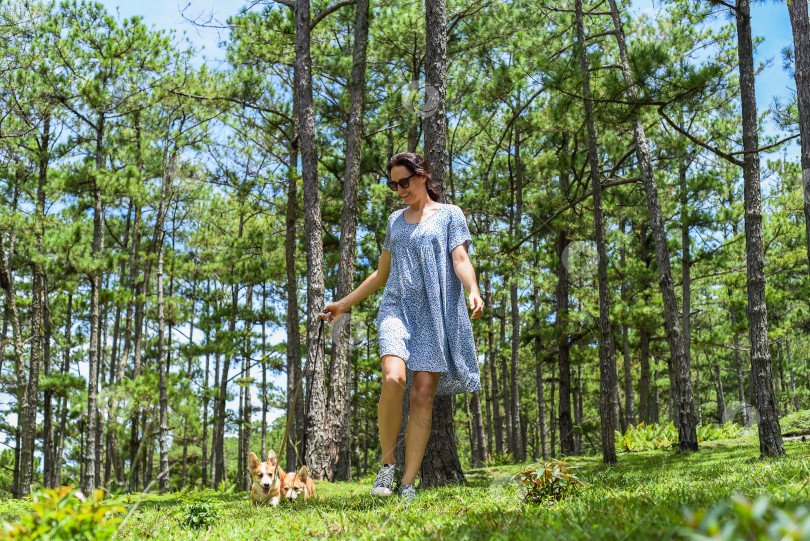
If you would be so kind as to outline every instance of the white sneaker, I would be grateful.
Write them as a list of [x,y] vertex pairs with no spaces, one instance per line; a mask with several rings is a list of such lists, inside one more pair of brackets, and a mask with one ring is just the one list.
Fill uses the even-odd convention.
[[372,486],[371,493],[376,496],[385,497],[392,496],[393,490],[395,467],[394,465],[383,465],[381,468]]

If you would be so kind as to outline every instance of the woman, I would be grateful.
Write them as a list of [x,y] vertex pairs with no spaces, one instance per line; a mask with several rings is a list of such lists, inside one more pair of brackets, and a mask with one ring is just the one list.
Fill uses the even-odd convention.
[[394,451],[400,426],[403,393],[410,388],[410,411],[405,437],[405,463],[399,494],[409,501],[415,497],[414,480],[422,459],[431,429],[434,395],[455,394],[480,390],[479,368],[470,319],[465,306],[462,285],[468,293],[468,302],[474,319],[482,315],[484,305],[476,281],[476,276],[467,252],[471,239],[463,213],[459,207],[440,203],[426,160],[416,153],[401,153],[392,157],[387,166],[389,177],[388,186],[397,193],[409,207],[393,212],[388,219],[384,243],[377,270],[347,296],[326,306],[323,318],[333,324],[344,311],[385,285],[377,320],[382,370],[382,389],[378,409],[378,423],[382,453],[380,470],[372,488],[372,495],[391,496],[396,461]]

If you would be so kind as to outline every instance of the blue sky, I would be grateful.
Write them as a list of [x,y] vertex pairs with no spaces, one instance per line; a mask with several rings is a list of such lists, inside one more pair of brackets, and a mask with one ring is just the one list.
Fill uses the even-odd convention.
[[[184,19],[179,12],[183,9],[189,18],[200,16],[200,20],[207,20],[211,15],[221,22],[247,5],[243,0],[164,0],[100,0],[111,11],[118,10],[122,17],[143,16],[146,24],[158,28],[175,30],[178,36],[185,34],[198,50],[206,57],[205,61],[214,68],[224,57],[224,51],[218,47],[219,39],[227,39],[227,31],[196,27]],[[759,110],[763,111],[771,105],[773,96],[787,98],[794,87],[792,78],[782,67],[782,49],[792,44],[792,34],[786,6],[783,2],[767,2],[754,5],[752,9],[752,22],[754,35],[766,38],[756,52],[756,61],[771,63],[757,78],[757,97]],[[632,0],[632,11],[654,15],[663,8],[661,2],[650,0]],[[724,22],[718,18],[718,23]]]

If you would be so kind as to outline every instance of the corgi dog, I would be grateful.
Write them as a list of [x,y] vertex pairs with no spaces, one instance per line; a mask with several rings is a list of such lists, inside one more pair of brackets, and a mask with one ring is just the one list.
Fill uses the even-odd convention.
[[282,482],[282,487],[281,491],[282,497],[292,502],[298,499],[303,499],[314,498],[316,495],[316,490],[314,482],[308,475],[308,470],[306,466],[302,466],[297,474],[291,473],[286,475]]
[[268,454],[268,458],[266,462],[260,462],[256,454],[250,452],[248,456],[248,466],[252,474],[253,482],[251,492],[251,501],[254,506],[269,504],[274,507],[278,505],[281,495],[280,491],[285,474],[280,468],[277,468],[278,463],[276,455],[274,451],[270,450]]

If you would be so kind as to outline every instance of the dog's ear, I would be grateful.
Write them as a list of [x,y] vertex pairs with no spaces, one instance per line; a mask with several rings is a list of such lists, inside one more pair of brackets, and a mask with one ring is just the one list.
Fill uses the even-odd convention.
[[273,464],[277,464],[277,456],[273,449],[269,450],[268,455],[267,462]]
[[250,452],[248,456],[248,465],[250,470],[255,470],[257,466],[258,466],[260,462],[256,454],[252,452]]
[[305,482],[307,480],[308,476],[308,470],[306,466],[302,466],[299,471],[298,475],[301,480]]

